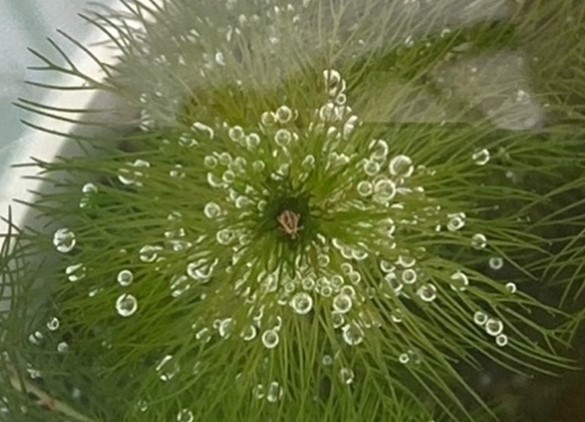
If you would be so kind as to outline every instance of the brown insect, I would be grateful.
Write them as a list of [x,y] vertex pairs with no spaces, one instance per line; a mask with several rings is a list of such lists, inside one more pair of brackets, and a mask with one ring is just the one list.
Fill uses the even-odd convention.
[[299,224],[300,218],[300,214],[294,212],[289,210],[285,210],[280,213],[277,219],[281,229],[285,234],[290,236],[293,240],[297,238],[300,232],[303,228],[303,226]]

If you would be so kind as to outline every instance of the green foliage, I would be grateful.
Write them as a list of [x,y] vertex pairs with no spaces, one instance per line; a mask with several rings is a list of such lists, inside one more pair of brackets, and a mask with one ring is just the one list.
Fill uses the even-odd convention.
[[[64,65],[35,52],[47,68],[83,80],[86,89],[116,94],[137,116],[133,133],[116,133],[112,122],[99,122],[97,109],[84,112],[85,122],[99,127],[97,135],[62,134],[57,123],[75,121],[65,108],[22,100],[20,107],[56,119],[56,127],[40,129],[72,138],[87,154],[35,163],[46,188],[31,205],[45,226],[7,234],[0,268],[11,309],[2,316],[6,410],[12,419],[45,420],[50,417],[98,421],[232,421],[485,420],[498,417],[475,391],[462,368],[480,369],[486,360],[523,374],[555,374],[574,365],[564,356],[580,319],[559,306],[558,284],[570,296],[583,270],[581,201],[572,202],[572,195],[583,190],[583,128],[577,117],[585,87],[579,71],[558,74],[516,54],[548,51],[534,26],[554,15],[558,20],[574,9],[552,9],[541,1],[480,21],[457,1],[307,0],[292,7],[279,1],[198,2],[177,0],[159,5],[153,1],[125,1],[126,12],[94,12],[87,19],[107,35],[121,57],[115,66],[106,64],[73,39],[103,69],[104,81],[95,81],[64,56]],[[583,61],[581,26],[560,25],[546,35],[552,46],[570,40],[575,47],[555,53],[572,66]],[[33,390],[48,411],[27,404],[22,392]],[[505,62],[515,56],[514,78]],[[574,78],[575,92],[565,90]],[[489,76],[496,67],[503,75]]]

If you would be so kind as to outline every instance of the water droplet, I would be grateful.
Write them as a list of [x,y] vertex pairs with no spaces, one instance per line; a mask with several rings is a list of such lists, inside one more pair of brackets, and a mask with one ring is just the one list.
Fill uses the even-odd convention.
[[262,125],[267,127],[272,126],[276,123],[277,119],[276,115],[272,112],[263,112],[260,119]]
[[362,277],[360,273],[356,271],[353,271],[349,273],[348,276],[349,279],[352,284],[357,284],[361,282]]
[[275,402],[281,399],[283,395],[283,389],[279,384],[278,382],[274,381],[270,383],[266,396],[267,401],[274,403]]
[[286,129],[280,129],[275,133],[274,138],[275,142],[281,147],[285,147],[289,145],[292,139],[292,135],[290,131]]
[[65,270],[65,272],[68,277],[69,281],[74,282],[78,281],[82,279],[86,276],[87,270],[84,264],[81,263],[68,266]]
[[403,353],[401,354],[400,354],[398,359],[400,363],[405,364],[407,364],[410,360],[410,355],[407,353]]
[[83,197],[80,200],[79,206],[80,208],[84,208],[88,206],[91,200],[91,196],[97,193],[98,192],[98,188],[95,184],[91,183],[86,183],[82,188]]
[[122,294],[117,298],[115,306],[117,311],[120,316],[124,317],[128,317],[132,315],[137,311],[138,307],[138,301],[133,295],[129,294]]
[[351,297],[349,295],[342,293],[338,293],[333,299],[333,308],[336,314],[344,314],[350,311],[353,305]]
[[182,409],[177,415],[177,419],[176,417],[177,422],[192,422],[195,420],[192,411],[188,409]]
[[452,281],[451,286],[451,288],[454,290],[464,291],[469,284],[469,280],[467,275],[460,271],[458,271],[454,273],[450,277]]
[[215,219],[221,215],[221,207],[217,204],[213,202],[210,202],[205,205],[204,210],[204,214],[207,218],[211,219]]
[[226,318],[221,321],[219,325],[218,330],[220,337],[224,338],[228,338],[233,330],[235,323],[233,319],[234,318]]
[[297,314],[304,315],[310,312],[312,308],[313,304],[313,299],[308,293],[304,292],[299,292],[294,295],[290,301],[290,305]]
[[54,234],[53,239],[53,243],[59,253],[67,253],[71,251],[75,247],[76,243],[76,237],[74,233],[68,228],[59,228]]
[[390,161],[389,166],[389,170],[390,174],[394,176],[406,178],[412,175],[414,170],[413,163],[411,158],[405,155],[400,155],[393,157]]
[[120,285],[125,287],[130,285],[133,281],[134,277],[133,273],[129,270],[122,270],[118,273],[117,277],[117,281]]
[[456,213],[454,214],[449,214],[448,216],[449,220],[447,224],[447,229],[452,232],[457,231],[461,229],[465,226],[466,222],[466,217],[465,213]]
[[417,290],[417,293],[422,300],[426,302],[431,302],[435,300],[437,296],[437,290],[435,286],[431,284],[427,284],[422,286]]
[[484,249],[487,245],[487,240],[486,236],[480,233],[477,233],[472,236],[471,241],[471,247],[477,250],[479,250]]
[[235,142],[240,142],[244,140],[245,136],[244,130],[239,126],[235,126],[231,128],[230,128],[228,132],[228,135],[231,140]]
[[204,282],[208,281],[211,277],[216,266],[218,262],[217,258],[210,264],[207,259],[200,259],[194,262],[188,264],[186,272],[189,276],[195,280],[199,281]]
[[264,387],[262,384],[258,384],[253,388],[252,392],[255,398],[260,399],[264,398],[265,393],[264,391]]
[[204,157],[204,166],[210,169],[212,169],[216,167],[218,163],[218,161],[216,157],[209,155]]
[[277,332],[274,330],[270,329],[265,331],[262,335],[261,339],[264,346],[269,349],[273,349],[274,348],[278,345],[279,341],[279,336]]
[[380,165],[377,161],[371,160],[366,160],[363,165],[363,169],[366,174],[367,175],[371,177],[372,177],[379,173],[380,169]]
[[393,181],[389,179],[381,179],[376,181],[374,185],[374,195],[373,199],[377,202],[383,204],[387,203],[395,197],[396,191],[396,187]]
[[329,355],[324,355],[322,359],[322,361],[323,365],[328,366],[332,365],[333,361],[333,357]]
[[245,141],[246,143],[247,148],[252,149],[253,149],[257,148],[260,143],[260,139],[259,135],[255,133],[252,133],[247,136]]
[[358,183],[357,188],[359,195],[366,197],[370,196],[373,192],[373,186],[371,182],[367,181],[362,181]]
[[249,341],[253,340],[256,336],[257,334],[257,330],[255,326],[253,325],[248,325],[241,333],[241,337],[242,337],[244,341]]
[[184,178],[186,174],[183,170],[182,171],[183,166],[179,164],[176,164],[173,169],[169,171],[169,173],[170,177],[177,178]]
[[51,331],[55,331],[59,328],[60,324],[60,322],[58,318],[54,317],[47,322],[47,328]]
[[472,159],[477,165],[482,166],[488,163],[490,159],[490,154],[489,150],[485,149],[482,149],[472,154]]
[[217,232],[216,237],[217,242],[223,245],[228,245],[234,240],[235,236],[233,231],[229,229],[222,229]]
[[141,412],[146,412],[148,409],[149,405],[147,401],[142,399],[140,399],[137,403],[136,405],[137,409]]
[[170,284],[171,296],[174,298],[180,297],[182,295],[192,287],[187,276],[183,275],[178,276],[176,275],[171,278]]
[[290,122],[293,118],[293,111],[288,107],[284,105],[282,105],[277,109],[275,114],[278,121],[282,124],[286,124]]
[[67,342],[62,341],[57,344],[57,351],[60,353],[65,353],[69,350],[69,346]]
[[493,257],[489,259],[489,265],[492,270],[499,270],[504,267],[504,262],[503,258],[499,257]]
[[364,338],[364,334],[363,330],[359,327],[353,324],[345,324],[342,329],[342,336],[344,340],[348,345],[353,346],[360,344]]
[[480,311],[476,311],[474,314],[473,319],[475,324],[482,326],[483,325],[487,322],[488,318],[488,317],[484,312]]
[[166,382],[172,379],[180,370],[180,368],[176,362],[173,362],[173,355],[166,355],[157,365],[155,369],[159,374],[159,379]]
[[351,384],[354,380],[355,376],[353,370],[349,368],[341,368],[339,373],[341,381],[343,384],[347,385]]
[[159,246],[147,245],[146,245],[141,248],[139,252],[140,261],[150,263],[155,261],[158,257],[158,252],[162,250],[163,248]]
[[194,122],[190,129],[198,135],[204,135],[207,139],[208,140],[213,140],[214,136],[214,130],[210,127],[200,122]]
[[501,347],[503,347],[507,345],[508,343],[508,339],[507,335],[503,334],[500,334],[496,336],[496,344]]
[[[139,180],[144,177],[144,173],[142,171],[129,169],[129,168],[125,167],[118,170],[118,178],[121,183],[127,186],[131,186],[134,185],[140,187],[142,186],[142,182]],[[149,168],[150,164],[147,160],[138,159],[131,163],[127,163],[127,166],[138,169],[143,168]]]
[[503,322],[498,319],[494,318],[490,318],[486,321],[485,325],[485,329],[487,334],[492,336],[496,336],[502,333],[504,327]]
[[511,282],[507,282],[505,286],[506,290],[511,293],[515,293],[517,291],[517,287],[515,283]]
[[412,284],[416,282],[418,274],[417,273],[414,269],[409,268],[403,271],[401,277],[402,281],[406,284]]

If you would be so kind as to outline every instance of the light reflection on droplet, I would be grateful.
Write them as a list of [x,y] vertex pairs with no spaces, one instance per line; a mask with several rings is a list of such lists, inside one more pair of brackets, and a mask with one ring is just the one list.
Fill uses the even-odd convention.
[[132,315],[137,311],[138,307],[138,301],[133,295],[129,294],[123,294],[118,297],[115,307],[117,311],[120,316],[124,317],[128,317]]
[[67,253],[71,251],[75,246],[77,242],[75,234],[68,228],[64,227],[57,230],[54,234],[53,239],[53,243],[56,249],[61,253]]

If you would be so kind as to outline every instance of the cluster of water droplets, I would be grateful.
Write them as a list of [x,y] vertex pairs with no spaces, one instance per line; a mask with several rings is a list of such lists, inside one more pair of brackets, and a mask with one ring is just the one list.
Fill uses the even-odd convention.
[[497,345],[502,347],[508,344],[508,336],[503,333],[504,329],[504,323],[500,319],[495,317],[491,317],[486,313],[482,311],[476,311],[473,316],[473,320],[475,324],[481,327],[485,330],[486,334],[494,338]]

